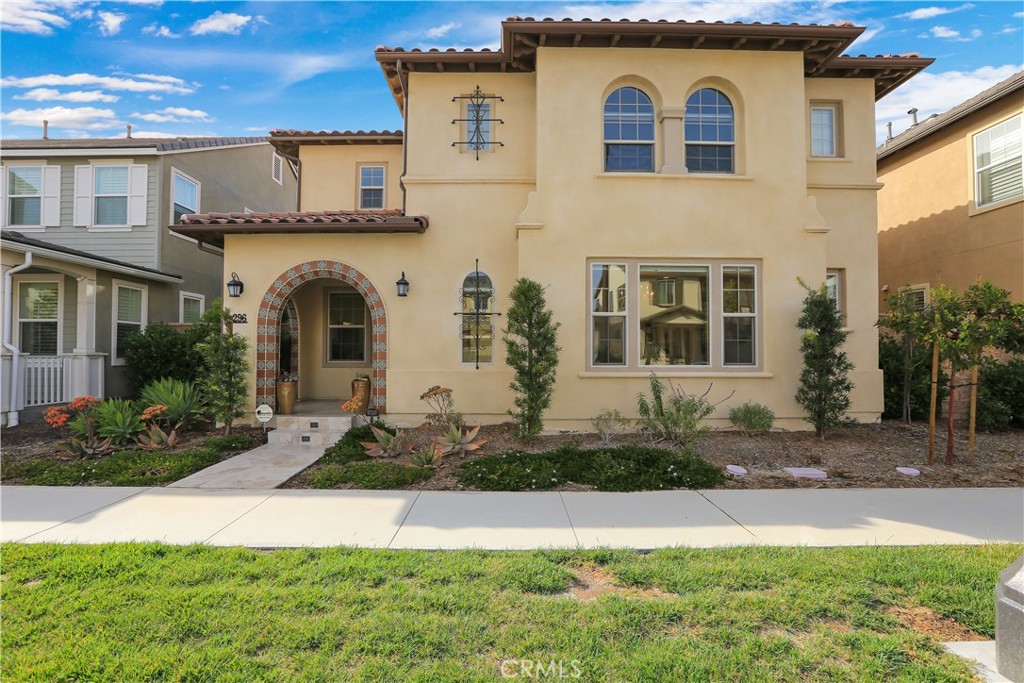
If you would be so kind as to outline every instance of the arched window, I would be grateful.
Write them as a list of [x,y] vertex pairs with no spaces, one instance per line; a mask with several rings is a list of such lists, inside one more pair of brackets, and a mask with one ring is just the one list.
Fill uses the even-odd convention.
[[717,89],[709,88],[701,88],[689,96],[686,103],[684,124],[685,128],[685,162],[688,171],[692,173],[735,173],[735,118],[732,103],[726,95]]
[[655,117],[652,101],[644,92],[634,87],[622,87],[611,93],[605,101],[604,112],[605,171],[613,172],[654,172]]
[[465,277],[461,291],[462,301],[461,330],[462,362],[475,364],[492,362],[494,333],[491,306],[494,299],[494,289],[491,279],[486,273],[476,270]]

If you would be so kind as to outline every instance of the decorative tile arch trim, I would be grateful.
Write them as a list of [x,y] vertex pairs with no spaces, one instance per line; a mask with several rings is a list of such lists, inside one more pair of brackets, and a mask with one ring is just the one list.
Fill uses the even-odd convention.
[[281,315],[291,295],[297,287],[309,281],[326,278],[343,281],[356,289],[363,297],[369,309],[372,327],[371,346],[371,405],[379,410],[382,414],[386,412],[387,334],[387,319],[383,301],[379,292],[368,278],[357,270],[345,264],[330,260],[318,260],[299,264],[289,269],[277,277],[264,295],[259,307],[257,331],[256,404],[276,405],[276,393],[277,361],[279,349],[279,332]]
[[288,326],[291,339],[289,366],[293,372],[298,372],[299,368],[299,349],[300,345],[299,334],[299,325],[298,312],[293,297],[288,297],[285,308],[288,313]]

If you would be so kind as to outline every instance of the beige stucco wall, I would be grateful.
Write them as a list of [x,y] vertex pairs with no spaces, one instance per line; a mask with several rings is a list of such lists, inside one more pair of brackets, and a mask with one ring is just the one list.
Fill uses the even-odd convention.
[[[430,226],[424,235],[228,236],[225,269],[249,267],[245,296],[231,304],[255,321],[258,303],[276,275],[299,263],[328,257],[348,264],[365,274],[381,291],[388,316],[388,409],[397,423],[418,421],[424,409],[418,395],[434,383],[454,388],[456,407],[480,421],[504,421],[511,401],[502,345],[497,343],[494,363],[477,370],[460,362],[457,318],[459,287],[477,257],[498,291],[495,311],[508,312],[507,294],[517,276],[542,282],[559,328],[560,361],[554,402],[546,418],[549,428],[588,428],[590,418],[611,408],[635,416],[635,394],[646,389],[649,371],[589,370],[589,260],[632,258],[650,263],[753,261],[760,271],[759,364],[753,368],[657,368],[688,391],[702,392],[713,382],[712,400],[736,393],[715,415],[724,420],[730,408],[751,399],[773,407],[781,426],[807,428],[793,399],[800,369],[798,318],[803,294],[796,277],[816,285],[824,280],[826,268],[845,269],[847,318],[852,334],[846,350],[856,364],[853,417],[872,422],[881,411],[881,373],[877,369],[876,298],[876,227],[872,81],[865,79],[807,81],[800,54],[710,51],[565,49],[539,48],[535,74],[410,74],[406,143],[408,147],[407,214],[429,214]],[[630,83],[645,88],[659,109],[683,106],[690,91],[707,83],[730,94],[738,110],[737,174],[730,176],[602,173],[602,102],[612,88]],[[506,145],[477,159],[450,146],[459,133],[450,121],[460,116],[451,99],[476,87],[505,99],[496,104],[494,137]],[[839,161],[808,161],[808,118],[812,98],[843,102],[846,159]],[[349,148],[317,147],[317,153],[338,155],[324,186],[341,186],[345,167],[351,165]],[[659,126],[657,168],[681,153],[668,147]],[[397,298],[393,284],[403,270],[412,287],[408,298]],[[310,186],[310,166],[304,162],[304,187]],[[240,331],[255,335],[254,325]]]
[[402,197],[399,182],[402,171],[402,144],[373,144],[369,145],[308,145],[300,147],[301,176],[299,206],[301,211],[342,210],[359,209],[358,168],[363,165],[383,165],[385,169],[385,209],[402,209]]
[[[1008,290],[1016,301],[1024,301],[1024,196],[977,210],[974,198],[973,135],[1022,111],[1019,93],[993,104],[903,150],[878,161],[878,178],[885,186],[879,193],[879,285],[888,285],[890,295],[904,285],[927,284],[934,287],[941,283],[960,291],[974,283],[978,276]],[[886,294],[881,292],[879,305]]]

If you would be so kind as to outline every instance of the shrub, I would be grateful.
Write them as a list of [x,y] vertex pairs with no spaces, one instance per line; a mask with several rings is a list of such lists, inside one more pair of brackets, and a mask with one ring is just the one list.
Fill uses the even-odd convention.
[[729,417],[731,423],[746,434],[764,433],[770,431],[774,425],[775,415],[771,409],[759,403],[748,401],[740,406],[730,410]]
[[626,418],[617,410],[603,412],[591,420],[594,429],[600,438],[603,444],[607,445],[615,435],[626,429],[631,422]]
[[328,465],[310,474],[310,484],[315,488],[334,488],[342,484],[353,484],[356,488],[371,489],[393,489],[418,483],[431,477],[433,473],[429,469],[405,466],[390,462],[373,461],[371,462],[352,462],[340,465]]
[[550,406],[558,362],[557,330],[560,324],[553,322],[552,312],[547,309],[543,289],[539,283],[521,277],[516,282],[510,294],[512,303],[507,312],[507,324],[503,337],[506,348],[506,363],[514,370],[514,377],[509,386],[516,394],[514,402],[516,409],[509,411],[516,422],[521,437],[529,437],[540,433],[543,428],[543,413]]
[[[908,380],[909,415],[910,419],[924,419],[928,417],[930,401],[931,363],[931,351],[925,346],[912,346],[908,354],[903,342],[884,332],[879,334],[879,366],[883,370],[884,402],[883,418],[898,419],[903,418],[904,382]],[[937,400],[940,406],[948,392],[948,375],[940,371]]]
[[640,430],[653,442],[667,442],[681,445],[692,444],[705,436],[710,429],[702,422],[713,413],[716,405],[706,399],[711,387],[702,395],[688,394],[682,389],[669,382],[668,386],[672,396],[665,397],[665,384],[652,372],[650,376],[650,386],[651,396],[649,400],[644,394],[637,394],[637,404]]
[[148,384],[142,389],[140,401],[144,406],[164,406],[164,410],[156,420],[165,423],[173,430],[182,429],[195,423],[201,419],[206,408],[206,404],[198,387],[193,382],[186,382],[170,377],[164,377]]
[[198,323],[183,331],[161,324],[150,325],[140,332],[128,336],[124,343],[125,375],[136,392],[159,378],[168,377],[185,382],[196,382],[204,373],[206,361],[195,346],[206,339],[212,329],[208,323]]
[[592,486],[601,491],[637,491],[682,488],[712,488],[724,482],[724,475],[719,468],[693,455],[689,446],[681,451],[634,445],[587,450],[573,446],[564,446],[550,451],[532,453],[516,450],[475,459],[463,464],[454,473],[460,484],[482,490],[515,491],[552,489],[568,483]]
[[213,307],[204,314],[204,321],[216,321],[217,326],[207,338],[196,346],[205,360],[206,368],[202,380],[202,388],[212,414],[216,420],[225,423],[225,435],[230,434],[233,420],[244,415],[248,391],[248,375],[250,368],[247,358],[248,343],[243,336],[221,332],[223,328],[230,329],[231,313],[216,301]]
[[826,431],[844,423],[851,401],[850,395],[853,385],[848,376],[854,365],[841,349],[848,335],[843,329],[842,317],[823,283],[817,290],[809,288],[801,279],[801,284],[807,293],[803,303],[803,310],[796,326],[805,331],[800,346],[804,362],[800,377],[800,384],[795,399],[807,413],[807,421],[813,425],[818,436],[824,441]]
[[138,436],[145,428],[139,412],[132,402],[121,399],[111,398],[99,404],[95,409],[94,415],[97,427],[97,435],[108,438],[113,446],[127,446],[135,444]]
[[218,453],[246,450],[254,447],[253,438],[247,434],[236,434],[238,433],[224,436],[215,436],[206,438],[203,442],[204,447]]
[[990,358],[979,368],[978,402],[977,407],[977,427],[986,431],[1002,429],[1011,425],[1024,426],[1024,359],[1012,359],[1005,363],[999,363]]

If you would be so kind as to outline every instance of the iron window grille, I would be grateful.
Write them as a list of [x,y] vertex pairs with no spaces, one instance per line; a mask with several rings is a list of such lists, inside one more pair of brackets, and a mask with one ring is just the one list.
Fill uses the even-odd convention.
[[453,97],[451,102],[466,101],[466,118],[459,118],[451,120],[453,125],[465,123],[466,139],[453,142],[452,147],[462,146],[475,153],[476,161],[480,160],[480,152],[491,150],[493,145],[504,146],[503,142],[492,139],[492,123],[504,124],[504,120],[491,117],[492,102],[505,102],[502,97],[495,95],[485,95],[477,84],[472,94]]

